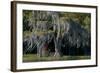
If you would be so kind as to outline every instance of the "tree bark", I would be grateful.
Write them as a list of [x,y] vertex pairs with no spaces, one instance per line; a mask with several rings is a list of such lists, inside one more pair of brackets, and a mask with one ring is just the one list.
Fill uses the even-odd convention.
[[61,31],[59,19],[59,15],[58,14],[54,14],[57,15],[52,19],[54,20],[54,24],[57,24],[55,25],[54,25],[54,29],[55,33],[57,33],[55,36],[54,40],[55,48],[55,52],[54,56],[59,57],[61,56]]

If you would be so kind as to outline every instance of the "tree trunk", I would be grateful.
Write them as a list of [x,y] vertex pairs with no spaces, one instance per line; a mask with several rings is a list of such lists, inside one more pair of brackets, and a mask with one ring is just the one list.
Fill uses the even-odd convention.
[[45,43],[41,51],[42,51],[42,56],[46,57],[47,55],[48,57],[48,47],[47,43]]
[[54,20],[54,24],[57,24],[55,25],[57,26],[54,25],[54,29],[55,33],[57,33],[55,36],[54,40],[55,48],[55,52],[54,56],[59,57],[61,56],[61,30],[60,26],[59,15],[58,14],[54,14],[57,15],[52,19]]
[[42,50],[40,45],[41,44],[37,42],[37,56],[40,57],[42,56],[41,50]]
[[55,52],[54,56],[56,57],[60,57],[61,55],[61,40],[59,39],[54,39],[55,48]]

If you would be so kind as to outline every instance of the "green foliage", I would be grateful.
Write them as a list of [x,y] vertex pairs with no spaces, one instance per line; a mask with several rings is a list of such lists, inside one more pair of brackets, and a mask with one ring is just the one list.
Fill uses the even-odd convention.
[[63,12],[65,13],[60,13],[61,18],[62,17],[65,17],[65,19],[72,19],[78,23],[83,27],[87,29],[86,30],[90,31],[88,30],[90,30],[91,18],[91,14],[89,13],[80,13],[68,12]]
[[30,10],[23,10],[23,31],[29,30],[29,24],[30,20],[32,17],[32,11]]
[[[33,26],[38,22],[36,21],[47,21],[47,24],[52,24],[52,17],[50,15],[48,16],[45,14],[50,11],[37,11],[27,10],[23,10],[23,30],[25,31],[29,31],[30,28],[29,27],[30,24],[29,23],[31,22]],[[82,13],[68,12],[55,12],[58,13],[59,17],[61,20],[62,21],[63,20],[67,20],[72,19],[78,23],[87,30],[90,31],[91,17],[90,13]]]

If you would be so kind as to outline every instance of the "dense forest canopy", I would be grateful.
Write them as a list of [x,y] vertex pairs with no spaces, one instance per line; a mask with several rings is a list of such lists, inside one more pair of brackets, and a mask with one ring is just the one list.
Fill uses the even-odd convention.
[[[25,29],[24,27],[24,31],[28,30],[26,29],[27,27],[25,26],[31,25],[35,25],[37,21],[49,21],[50,24],[52,22],[52,20],[51,16],[47,17],[48,15],[46,14],[50,14],[48,13],[53,11],[37,11],[27,10],[23,10],[23,22]],[[87,30],[90,31],[91,18],[91,14],[89,13],[82,13],[68,12],[57,12],[55,13],[59,14],[59,18],[62,19],[66,20],[71,19],[72,19],[78,23]]]
[[[35,49],[37,49],[37,51],[36,51],[39,56],[43,56],[49,52],[48,48],[53,48],[55,53],[54,52],[54,56],[61,56],[63,51],[63,55],[64,54],[66,49],[64,48],[77,48],[78,51],[81,48],[85,48],[87,53],[88,51],[88,50],[86,50],[87,49],[89,49],[89,52],[90,55],[90,43],[91,45],[90,41],[91,37],[90,38],[91,30],[91,14],[89,13],[83,13],[67,12],[63,12],[49,11],[45,11],[29,10],[23,10],[23,47],[24,47],[23,49],[25,53],[33,51]],[[79,55],[82,50],[77,54]],[[48,47],[48,46],[52,46],[53,47]],[[45,50],[43,49],[44,47],[45,49]]]

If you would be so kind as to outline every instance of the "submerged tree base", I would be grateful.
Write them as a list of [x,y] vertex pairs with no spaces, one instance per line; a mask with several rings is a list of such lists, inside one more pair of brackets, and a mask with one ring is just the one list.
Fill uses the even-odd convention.
[[35,54],[24,54],[23,57],[23,62],[33,62],[46,61],[60,61],[67,60],[65,61],[70,60],[82,60],[91,59],[91,56],[65,56],[57,57],[53,56],[43,57],[39,57]]

